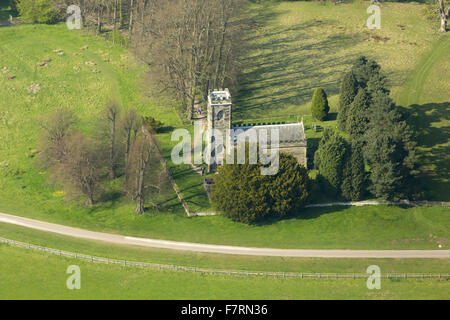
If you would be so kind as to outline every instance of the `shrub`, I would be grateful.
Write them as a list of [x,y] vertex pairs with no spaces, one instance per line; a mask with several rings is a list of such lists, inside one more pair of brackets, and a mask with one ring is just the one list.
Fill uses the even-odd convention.
[[33,23],[45,23],[47,24],[56,23],[58,14],[52,4],[52,0],[17,0],[17,6],[20,16],[24,19],[29,21]]
[[312,102],[312,109],[311,111],[314,118],[320,121],[324,121],[328,117],[328,113],[330,109],[329,106],[327,96],[325,92],[322,88],[317,88],[314,93],[313,95]]
[[218,211],[227,217],[235,221],[246,223],[250,223],[270,217],[281,217],[297,211],[305,204],[309,194],[310,182],[307,170],[299,164],[293,156],[285,154],[280,154],[279,172],[275,175],[269,176],[260,175],[261,164],[226,164],[218,168],[218,173],[214,178],[215,184],[212,190],[212,200]]
[[347,116],[347,131],[352,139],[353,140],[360,140],[367,129],[369,118],[370,98],[365,89],[360,88],[354,100],[351,104],[349,108],[349,112]]
[[358,90],[358,85],[355,77],[352,72],[349,72],[344,75],[341,84],[339,102],[338,124],[339,129],[345,132],[347,128],[347,116],[348,110],[356,95]]
[[346,141],[334,131],[327,128],[319,144],[319,147],[314,156],[314,165],[318,168],[321,179],[323,183],[322,184],[329,193],[336,195],[341,191],[341,184],[343,177],[343,170],[344,168],[348,150]]
[[373,107],[370,113],[368,128],[364,135],[364,156],[370,167],[370,180],[372,184],[370,190],[376,197],[388,200],[396,200],[411,196],[411,189],[414,185],[413,181],[414,171],[417,161],[415,152],[416,144],[413,138],[413,134],[395,104],[389,96],[384,94],[378,94],[375,98]]
[[360,200],[364,192],[365,176],[365,172],[364,159],[363,157],[361,143],[354,142],[351,147],[349,155],[344,168],[343,175],[343,180],[341,188],[343,197],[350,200],[355,201]]

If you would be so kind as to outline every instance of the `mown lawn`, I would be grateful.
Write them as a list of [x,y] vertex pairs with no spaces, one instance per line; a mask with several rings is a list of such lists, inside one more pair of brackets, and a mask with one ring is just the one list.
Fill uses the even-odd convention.
[[[222,276],[151,270],[96,264],[55,256],[0,245],[0,299],[209,299],[359,299],[449,299],[449,282],[445,280],[386,280],[381,282],[381,290],[367,290],[365,279],[346,279],[340,280],[332,279],[293,279]],[[68,276],[65,271],[71,265],[79,265],[81,272],[81,290],[69,290],[65,287]]]
[[110,244],[102,242],[84,240],[25,228],[12,225],[0,224],[0,236],[5,238],[50,248],[100,257],[140,262],[146,262],[191,267],[214,269],[278,272],[321,273],[365,273],[368,266],[377,264],[383,272],[390,273],[447,273],[450,269],[450,259],[335,259],[251,256],[211,254],[149,248],[134,246],[123,246]]
[[[140,80],[144,69],[126,50],[87,33],[70,31],[63,24],[58,26],[36,25],[23,25],[0,28],[0,211],[100,231],[167,239],[240,245],[298,248],[437,248],[436,235],[446,247],[449,236],[448,208],[414,208],[408,209],[385,207],[308,209],[292,218],[259,226],[247,226],[235,223],[221,217],[187,218],[174,192],[169,189],[156,200],[161,206],[160,211],[150,210],[143,216],[134,215],[132,202],[122,197],[112,197],[90,209],[65,199],[59,188],[48,184],[46,174],[37,168],[35,154],[40,133],[39,118],[58,107],[73,108],[79,117],[78,128],[89,133],[93,128],[104,103],[113,96],[125,106],[134,106],[143,114],[152,116],[175,128],[184,125],[175,110],[176,103],[157,97],[148,97],[146,88]],[[243,82],[243,87],[252,97],[245,98],[245,92],[236,96],[236,114],[243,116],[242,107],[252,116],[250,101],[259,102],[257,83],[267,84],[267,97],[275,99],[283,90],[293,92],[292,86],[300,80],[288,76],[283,80],[283,67],[272,69],[270,64],[296,54],[301,51],[315,59],[334,51],[349,60],[357,53],[346,51],[359,36],[348,37],[362,32],[357,19],[344,19],[344,13],[358,18],[361,5],[323,6],[317,3],[283,3],[268,8],[254,7],[268,15],[252,41],[279,41],[270,46],[263,43],[252,51],[255,57],[247,61],[246,76],[254,84]],[[390,75],[401,75],[403,80],[411,71],[418,55],[430,49],[436,37],[431,24],[416,14],[421,6],[414,4],[388,4],[382,5],[390,9],[388,15],[398,14],[398,22],[407,25],[404,31],[385,18],[387,31],[393,32],[386,44],[370,41],[364,41],[355,46],[371,57],[383,48],[388,56],[399,50],[406,56],[400,65],[393,58],[379,61]],[[193,210],[202,212],[211,210],[202,186],[202,178],[186,166],[175,166],[169,161],[170,166],[186,200]],[[278,111],[271,111],[271,100],[260,99],[262,110],[253,111],[253,119],[262,114],[274,116],[302,115],[303,109],[290,109],[289,103],[277,103]],[[329,85],[336,85],[338,77],[349,66],[342,59],[327,57],[323,65],[337,68]],[[322,77],[310,77],[314,72],[315,62],[309,74],[299,68],[304,64],[298,64],[296,78],[309,79],[311,89],[321,83]],[[312,118],[304,115],[310,147],[316,145],[322,133],[311,130]],[[170,133],[158,135],[164,155],[168,161],[171,148]],[[261,54],[270,54],[255,74],[248,71]],[[30,94],[27,89],[33,84],[40,84],[41,90],[36,94]],[[311,23],[319,9],[324,15],[321,23]],[[446,170],[445,161],[449,157],[443,152],[437,159],[444,162],[437,167]],[[36,65],[45,58],[52,58],[51,62],[44,68]],[[436,132],[427,135],[444,139],[440,134],[446,130],[445,126]],[[441,189],[436,198],[444,199],[448,189]],[[413,18],[410,23],[402,18],[409,13]],[[325,47],[331,44],[342,46],[339,50]],[[297,17],[303,17],[309,24],[299,23]],[[333,104],[336,99],[331,88],[329,92]],[[328,121],[322,126],[333,126],[335,121]],[[327,36],[335,39],[330,42],[320,38]],[[55,53],[56,48],[64,51],[62,56]],[[92,68],[85,64],[91,61],[97,64]],[[346,29],[341,29],[336,21],[341,21]],[[295,100],[295,106],[301,106],[303,102]],[[300,37],[293,42],[288,37]],[[434,68],[430,75],[440,71]],[[266,63],[270,68],[261,68]],[[331,28],[325,21],[333,23]],[[8,81],[13,74],[16,78]]]
[[[421,170],[420,183],[423,190],[423,197],[430,200],[450,200],[450,174],[450,114],[450,80],[448,76],[450,65],[450,38],[437,32],[439,28],[438,23],[427,20],[422,11],[425,4],[384,2],[381,6],[381,30],[368,30],[366,26],[368,1],[362,1],[335,5],[330,2],[325,3],[284,1],[280,3],[270,1],[252,5],[251,12],[257,16],[257,21],[248,37],[248,53],[243,62],[243,77],[240,84],[240,89],[234,101],[234,120],[255,122],[293,120],[310,114],[311,99],[314,88],[323,87],[328,93],[333,120],[337,111],[339,87],[342,75],[349,69],[356,58],[363,55],[376,60],[381,66],[388,78],[393,98],[399,106],[408,107],[412,113],[410,123],[417,136]],[[311,157],[318,139],[311,129],[307,134]],[[323,126],[334,126],[334,121],[326,121]]]
[[450,76],[450,38],[446,34],[430,49],[428,54],[423,56],[415,71],[410,75],[407,82],[395,97],[398,104],[408,108],[411,113],[409,121],[416,134],[418,143],[418,152],[420,159],[422,173],[420,178],[424,186],[424,196],[429,199],[439,199],[448,201],[450,197],[450,146]]
[[94,212],[64,211],[50,215],[37,209],[9,210],[8,212],[69,225],[85,227],[89,229],[142,237],[206,243],[279,248],[319,248],[362,249],[437,249],[440,243],[443,249],[448,249],[450,234],[450,217],[448,208],[434,207],[426,207],[404,208],[384,206],[368,206],[366,207],[340,207],[305,209],[296,216],[279,221],[268,221],[262,225],[247,225],[233,222],[221,216],[187,218],[183,215],[166,213],[137,216],[131,212],[115,210]]
[[330,99],[331,111],[337,111],[338,92],[342,75],[347,71],[357,57],[364,55],[378,61],[389,78],[393,93],[397,92],[414,70],[422,55],[428,52],[437,40],[437,24],[425,19],[421,12],[424,5],[416,3],[398,3],[388,2],[381,5],[382,24],[380,30],[369,30],[366,26],[368,2],[364,1],[335,5],[329,1],[325,3],[284,1],[279,3],[270,1],[252,5],[251,12],[257,16],[257,23],[248,36],[248,55],[243,62],[243,77],[238,95],[235,100],[235,119],[250,119],[266,117],[310,114],[310,102],[314,89],[321,86],[325,89]]

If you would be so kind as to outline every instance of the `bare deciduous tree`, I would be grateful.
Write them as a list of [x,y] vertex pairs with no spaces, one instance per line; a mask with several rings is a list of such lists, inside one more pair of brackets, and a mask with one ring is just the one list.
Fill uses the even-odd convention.
[[114,100],[107,101],[106,107],[104,111],[104,116],[107,122],[107,127],[108,129],[106,135],[107,135],[109,154],[109,175],[110,179],[115,179],[117,176],[116,169],[117,167],[116,134],[117,125],[121,107],[118,102]]
[[82,133],[78,132],[66,137],[67,152],[59,165],[54,169],[54,179],[59,183],[65,186],[66,190],[70,193],[76,195],[83,195],[86,199],[86,205],[91,206],[95,203],[94,198],[99,186],[101,162],[97,151],[93,141],[87,138]]
[[136,139],[132,145],[130,151],[130,156],[127,169],[127,185],[126,187],[128,192],[136,203],[136,213],[143,214],[145,210],[146,197],[151,190],[161,190],[162,179],[163,179],[165,172],[160,167],[158,152],[150,133],[146,129],[142,127]]
[[75,123],[75,118],[72,111],[70,110],[60,108],[46,117],[40,124],[44,131],[43,135],[41,137],[39,145],[40,152],[39,159],[42,166],[47,168],[61,163],[67,152],[66,140],[65,138],[70,134],[72,125]]
[[135,22],[135,31],[132,36],[132,42],[137,52],[151,67],[151,77],[162,90],[171,90],[181,101],[188,118],[192,118],[192,113],[196,99],[206,99],[209,89],[230,86],[239,64],[238,53],[242,46],[241,37],[244,24],[241,10],[244,0],[162,0],[160,1],[140,1],[137,5],[140,11],[145,12],[140,20]]
[[138,131],[142,125],[142,118],[133,107],[125,111],[121,119],[120,123],[121,131],[124,136],[125,144],[125,165],[127,168],[130,152],[131,146],[136,139]]

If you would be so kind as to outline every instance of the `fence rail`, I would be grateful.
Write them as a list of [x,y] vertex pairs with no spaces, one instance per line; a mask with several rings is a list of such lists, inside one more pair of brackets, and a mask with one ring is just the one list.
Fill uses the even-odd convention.
[[[209,274],[236,276],[274,277],[279,278],[321,279],[367,279],[369,275],[365,273],[306,273],[284,272],[272,272],[254,271],[232,270],[209,269],[203,268],[181,266],[124,260],[112,259],[70,252],[31,244],[3,238],[0,238],[0,244],[4,244],[52,254],[91,262],[131,267],[136,267],[159,270],[166,270],[187,272]],[[430,273],[382,273],[379,278],[392,279],[450,279],[450,273],[445,273],[432,274]]]

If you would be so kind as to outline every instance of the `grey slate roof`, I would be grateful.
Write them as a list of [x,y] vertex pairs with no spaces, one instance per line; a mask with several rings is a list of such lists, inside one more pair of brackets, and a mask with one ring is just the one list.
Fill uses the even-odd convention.
[[[301,122],[299,123],[286,124],[266,125],[249,126],[241,127],[237,127],[232,129],[231,136],[231,141],[236,142],[239,136],[246,133],[250,129],[254,129],[259,137],[259,135],[261,130],[266,130],[268,139],[270,142],[271,132],[273,130],[278,130],[279,134],[279,143],[298,142],[306,142],[306,137],[304,128],[304,124]],[[242,131],[240,132],[236,130]]]

